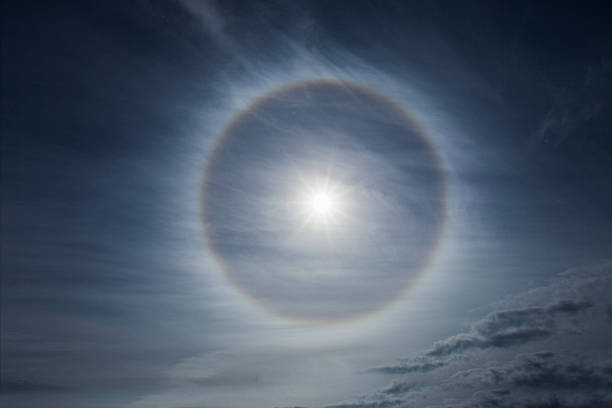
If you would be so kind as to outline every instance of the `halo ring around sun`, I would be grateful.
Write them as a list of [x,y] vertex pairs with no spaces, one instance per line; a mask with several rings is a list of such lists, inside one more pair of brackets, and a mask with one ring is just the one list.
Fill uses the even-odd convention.
[[[324,324],[334,324],[360,319],[382,310],[402,298],[429,267],[441,241],[446,217],[446,181],[441,160],[425,132],[401,105],[375,90],[351,81],[318,79],[290,83],[257,97],[245,108],[237,112],[219,135],[206,161],[201,197],[201,214],[207,247],[226,281],[250,302],[275,315],[294,321]],[[356,214],[344,237],[330,239],[326,232],[328,243],[313,243],[312,232],[288,232],[288,189],[305,173],[330,177],[351,189]],[[333,204],[325,193],[315,193],[308,201],[312,211],[328,213]],[[291,171],[299,169],[294,178]]]

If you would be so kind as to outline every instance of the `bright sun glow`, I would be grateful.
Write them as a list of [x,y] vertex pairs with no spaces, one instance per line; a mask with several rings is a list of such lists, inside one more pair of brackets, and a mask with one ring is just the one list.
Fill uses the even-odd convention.
[[328,179],[321,182],[308,185],[304,185],[299,202],[300,217],[302,225],[321,226],[327,229],[332,225],[338,223],[343,216],[345,204],[344,195],[339,185],[332,184]]
[[330,192],[323,190],[313,191],[308,201],[309,209],[313,216],[320,217],[324,218],[330,216],[336,209],[336,201],[333,196]]

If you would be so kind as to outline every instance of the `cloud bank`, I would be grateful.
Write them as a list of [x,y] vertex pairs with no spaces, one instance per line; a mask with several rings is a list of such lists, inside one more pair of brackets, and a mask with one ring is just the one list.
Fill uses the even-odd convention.
[[[549,407],[612,407],[612,357],[605,341],[612,333],[610,322],[610,310],[605,294],[612,289],[612,263],[604,262],[597,265],[565,272],[549,285],[537,288],[504,300],[500,305],[522,305],[492,312],[472,324],[469,330],[434,343],[431,348],[409,359],[404,359],[397,363],[375,367],[371,371],[395,376],[390,385],[371,395],[364,395],[356,400],[330,406],[327,408],[454,407],[518,407],[522,408]],[[580,349],[575,348],[575,344],[582,344]]]

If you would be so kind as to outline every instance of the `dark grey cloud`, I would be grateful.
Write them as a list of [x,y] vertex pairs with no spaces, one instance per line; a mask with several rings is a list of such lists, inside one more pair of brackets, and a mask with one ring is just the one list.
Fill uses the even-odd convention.
[[464,407],[479,408],[578,408],[603,408],[612,407],[612,399],[604,396],[587,396],[570,398],[566,398],[553,394],[542,396],[525,396],[521,398],[513,397],[508,390],[499,390],[501,391],[484,392],[478,393],[473,397],[466,401],[459,404],[451,404],[444,406],[447,408],[460,408]]
[[399,399],[392,400],[381,401],[363,402],[359,402],[334,405],[327,406],[326,408],[392,408],[397,406],[403,403],[403,400]]
[[410,383],[400,381],[396,381],[390,386],[382,391],[384,394],[393,395],[405,394],[414,390],[420,388],[418,385]]
[[427,361],[425,362],[409,362],[402,364],[385,366],[373,368],[372,371],[375,371],[387,374],[398,374],[419,373],[423,373],[431,371],[444,366],[449,363],[445,361]]
[[277,408],[305,408],[307,407],[299,406],[290,406],[286,407],[274,407]]
[[[470,330],[435,343],[433,347],[414,358],[404,360],[397,364],[375,367],[371,371],[398,376],[390,385],[355,403],[355,407],[381,406],[396,407],[526,407],[608,407],[612,400],[612,358],[598,339],[607,335],[605,331],[610,310],[605,294],[612,286],[609,261],[589,267],[579,268],[562,274],[548,286],[533,289],[505,300],[506,309],[493,312],[472,324]],[[544,339],[548,340],[545,344],[554,346],[547,351],[522,351],[540,345]],[[587,347],[574,349],[576,342],[583,345],[590,344],[600,348],[591,350]]]
[[560,316],[571,316],[593,306],[587,301],[581,301],[563,300],[544,307],[535,307],[523,309],[510,310],[492,313],[474,324],[470,332],[462,333],[439,342],[435,343],[433,347],[426,355],[435,357],[446,356],[471,349],[502,348],[510,347],[545,338],[553,334],[556,328],[556,319]]
[[485,370],[473,370],[474,375],[468,375],[460,380],[468,386],[484,388],[491,384],[495,389],[475,392],[470,398],[458,404],[452,404],[447,407],[586,407],[606,407],[612,405],[612,376],[608,366],[578,358],[560,355],[548,351],[519,355],[507,364]]
[[[417,384],[413,381],[397,380],[390,386],[371,396],[369,401],[363,401],[338,406],[359,408],[372,407],[390,407],[423,406],[455,408],[468,407],[517,407],[524,408],[547,407],[609,407],[612,402],[612,360],[606,363],[602,363],[574,355],[560,354],[549,351],[541,351],[527,354],[520,354],[508,362],[487,368],[475,368],[458,372],[454,375],[438,380],[437,384],[425,386]],[[465,390],[470,393],[466,396],[458,397],[465,394]],[[438,403],[430,403],[439,397]],[[445,398],[455,402],[444,402]],[[427,402],[422,399],[425,394]]]
[[506,348],[544,339],[551,336],[564,325],[559,323],[559,318],[570,317],[593,306],[590,302],[583,300],[569,300],[565,299],[542,307],[534,307],[494,312],[473,324],[471,330],[466,333],[461,333],[435,343],[432,349],[416,359],[399,364],[376,367],[371,370],[387,374],[425,373],[448,365],[450,361],[444,358],[462,353],[473,349]]
[[564,390],[575,389],[601,390],[612,389],[612,376],[609,370],[609,366],[604,366],[575,359],[563,359],[550,352],[540,352],[531,354],[518,356],[515,360],[503,367],[489,369],[485,376],[492,382],[496,384],[512,385],[518,387],[545,389],[560,389]]

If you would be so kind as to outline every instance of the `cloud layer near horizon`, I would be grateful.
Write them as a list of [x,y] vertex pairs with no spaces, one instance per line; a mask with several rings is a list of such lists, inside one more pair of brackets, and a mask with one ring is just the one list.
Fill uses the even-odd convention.
[[[373,395],[364,395],[356,401],[331,406],[327,408],[381,408],[422,406],[433,407],[576,407],[612,407],[612,355],[605,339],[612,335],[607,294],[612,288],[612,262],[603,262],[597,265],[572,270],[562,274],[551,284],[506,299],[496,307],[523,305],[494,311],[472,324],[469,330],[434,343],[431,349],[395,364],[373,367],[372,371],[395,376],[391,384]],[[574,347],[578,340],[581,348]]]

